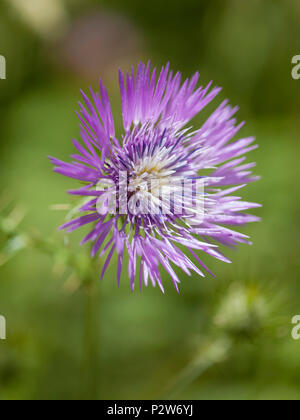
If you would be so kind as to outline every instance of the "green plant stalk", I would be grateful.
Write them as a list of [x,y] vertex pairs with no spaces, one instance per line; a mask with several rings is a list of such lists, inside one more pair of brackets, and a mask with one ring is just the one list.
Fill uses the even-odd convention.
[[83,288],[85,296],[85,305],[84,322],[83,326],[84,330],[83,357],[83,373],[84,395],[84,400],[95,400],[99,399],[99,391],[100,365],[99,356],[100,342],[99,338],[100,334],[99,327],[100,329],[99,315],[98,317],[100,300],[99,288],[97,284],[97,279],[96,268],[91,275],[92,278],[87,279]]
[[206,372],[210,368],[225,361],[230,355],[232,347],[232,343],[230,339],[226,337],[217,339],[207,344],[195,357],[173,380],[166,389],[164,393],[164,399],[175,399],[189,386]]

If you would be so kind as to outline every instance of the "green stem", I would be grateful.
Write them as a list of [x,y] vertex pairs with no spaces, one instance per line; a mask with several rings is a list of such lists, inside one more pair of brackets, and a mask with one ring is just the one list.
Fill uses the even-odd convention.
[[207,371],[211,367],[226,360],[229,357],[232,344],[230,340],[226,338],[222,338],[207,344],[193,360],[176,376],[166,389],[164,393],[165,399],[175,399],[190,385]]
[[98,376],[99,370],[99,330],[98,313],[97,309],[99,304],[97,290],[93,287],[89,287],[86,293],[85,299],[86,299],[85,317],[84,328],[84,358],[83,362],[84,370],[84,391],[85,399],[92,400],[99,398],[98,392],[99,388]]
[[100,371],[99,354],[100,344],[99,335],[100,331],[99,314],[100,297],[98,284],[97,283],[97,279],[99,276],[99,266],[94,270],[90,274],[89,278],[84,287],[85,295],[85,308],[84,331],[84,355],[83,357],[84,399],[89,400],[95,400],[99,399],[99,383]]

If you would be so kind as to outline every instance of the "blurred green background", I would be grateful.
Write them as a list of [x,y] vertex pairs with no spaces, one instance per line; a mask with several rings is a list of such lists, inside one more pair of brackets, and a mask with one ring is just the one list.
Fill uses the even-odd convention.
[[[0,313],[7,318],[7,341],[0,341],[0,399],[150,399],[171,398],[194,399],[300,399],[300,342],[291,339],[292,317],[300,313],[300,294],[299,223],[300,195],[299,134],[300,82],[291,79],[292,57],[300,53],[299,39],[300,5],[299,0],[185,0],[143,2],[134,0],[2,0],[0,7],[0,53],[7,59],[7,80],[0,80],[0,153]],[[241,107],[238,118],[248,122],[241,135],[256,135],[260,148],[248,157],[258,163],[256,171],[263,178],[244,191],[246,198],[263,203],[263,208],[256,212],[264,220],[243,230],[253,238],[253,247],[242,246],[236,251],[225,251],[234,263],[229,265],[203,258],[217,277],[190,278],[181,273],[181,296],[177,295],[169,279],[165,277],[166,295],[153,288],[131,293],[125,277],[118,291],[113,266],[102,283],[98,282],[99,274],[89,270],[88,249],[77,245],[82,232],[65,239],[56,229],[66,217],[64,211],[52,211],[50,206],[71,202],[64,190],[75,187],[73,182],[53,173],[47,154],[66,159],[73,150],[71,139],[79,137],[78,123],[74,111],[80,98],[79,89],[96,85],[100,75],[108,88],[119,128],[121,123],[116,70],[149,58],[157,67],[170,61],[171,67],[187,76],[199,69],[204,83],[212,80],[225,88],[208,112],[226,98]],[[203,115],[196,118],[195,125],[203,122]]]

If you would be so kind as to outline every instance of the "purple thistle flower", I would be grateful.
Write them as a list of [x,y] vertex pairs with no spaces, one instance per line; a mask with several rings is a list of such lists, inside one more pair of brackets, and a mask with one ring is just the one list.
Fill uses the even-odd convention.
[[156,68],[152,73],[149,64],[139,64],[136,74],[119,74],[123,117],[124,132],[121,139],[116,137],[113,117],[107,92],[100,80],[100,94],[91,91],[92,101],[82,92],[85,105],[80,104],[80,123],[82,144],[73,141],[78,153],[73,155],[71,164],[50,157],[57,173],[79,180],[85,185],[69,193],[85,197],[85,203],[79,210],[85,214],[61,226],[69,232],[88,224],[92,224],[92,229],[82,242],[93,241],[92,255],[107,255],[101,277],[102,279],[115,253],[117,254],[117,280],[119,285],[126,251],[129,258],[128,272],[132,291],[138,276],[141,289],[150,282],[164,291],[159,266],[163,267],[169,274],[177,291],[180,281],[173,267],[177,266],[190,276],[192,271],[202,276],[208,269],[200,259],[201,251],[225,262],[230,262],[219,250],[219,244],[231,247],[241,243],[250,243],[247,236],[229,228],[260,220],[243,211],[260,205],[243,201],[232,194],[258,178],[252,175],[251,169],[255,164],[244,163],[246,153],[256,148],[253,137],[233,140],[243,124],[238,125],[234,116],[238,108],[232,108],[225,100],[210,116],[200,129],[193,131],[186,127],[190,120],[215,98],[222,89],[209,86],[196,88],[199,77],[198,73],[181,84],[181,73],[173,74],[166,65],[157,76]]

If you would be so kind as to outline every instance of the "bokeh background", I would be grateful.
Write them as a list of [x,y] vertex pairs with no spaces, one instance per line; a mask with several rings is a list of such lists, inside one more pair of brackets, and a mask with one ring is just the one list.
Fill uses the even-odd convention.
[[[172,398],[195,399],[300,399],[300,342],[291,339],[292,317],[300,313],[300,241],[299,231],[300,191],[299,138],[300,82],[291,79],[292,57],[300,53],[299,39],[300,5],[299,0],[209,0],[172,0],[144,2],[135,0],[2,0],[0,7],[0,53],[7,59],[7,80],[0,80],[0,313],[7,317],[7,341],[0,341],[0,399],[151,399]],[[153,288],[131,293],[125,277],[118,291],[113,266],[102,283],[98,281],[97,265],[90,267],[87,248],[80,248],[77,233],[66,239],[56,228],[64,220],[66,212],[53,210],[53,205],[71,203],[64,190],[74,186],[71,181],[53,173],[47,155],[67,159],[72,150],[71,138],[79,138],[78,124],[74,111],[80,98],[79,89],[96,86],[100,75],[108,88],[119,129],[121,125],[117,70],[148,59],[158,67],[170,61],[171,67],[187,76],[199,69],[203,83],[213,80],[225,88],[208,111],[212,110],[225,98],[240,106],[239,119],[248,121],[242,134],[255,135],[260,146],[250,157],[258,163],[256,171],[263,179],[245,190],[246,198],[263,203],[263,208],[256,212],[264,220],[243,230],[253,238],[253,247],[242,246],[236,251],[225,251],[234,264],[228,265],[205,258],[217,277],[198,278],[182,275],[181,296],[177,295],[166,276],[166,295]],[[194,121],[198,125],[205,118],[205,112]]]

